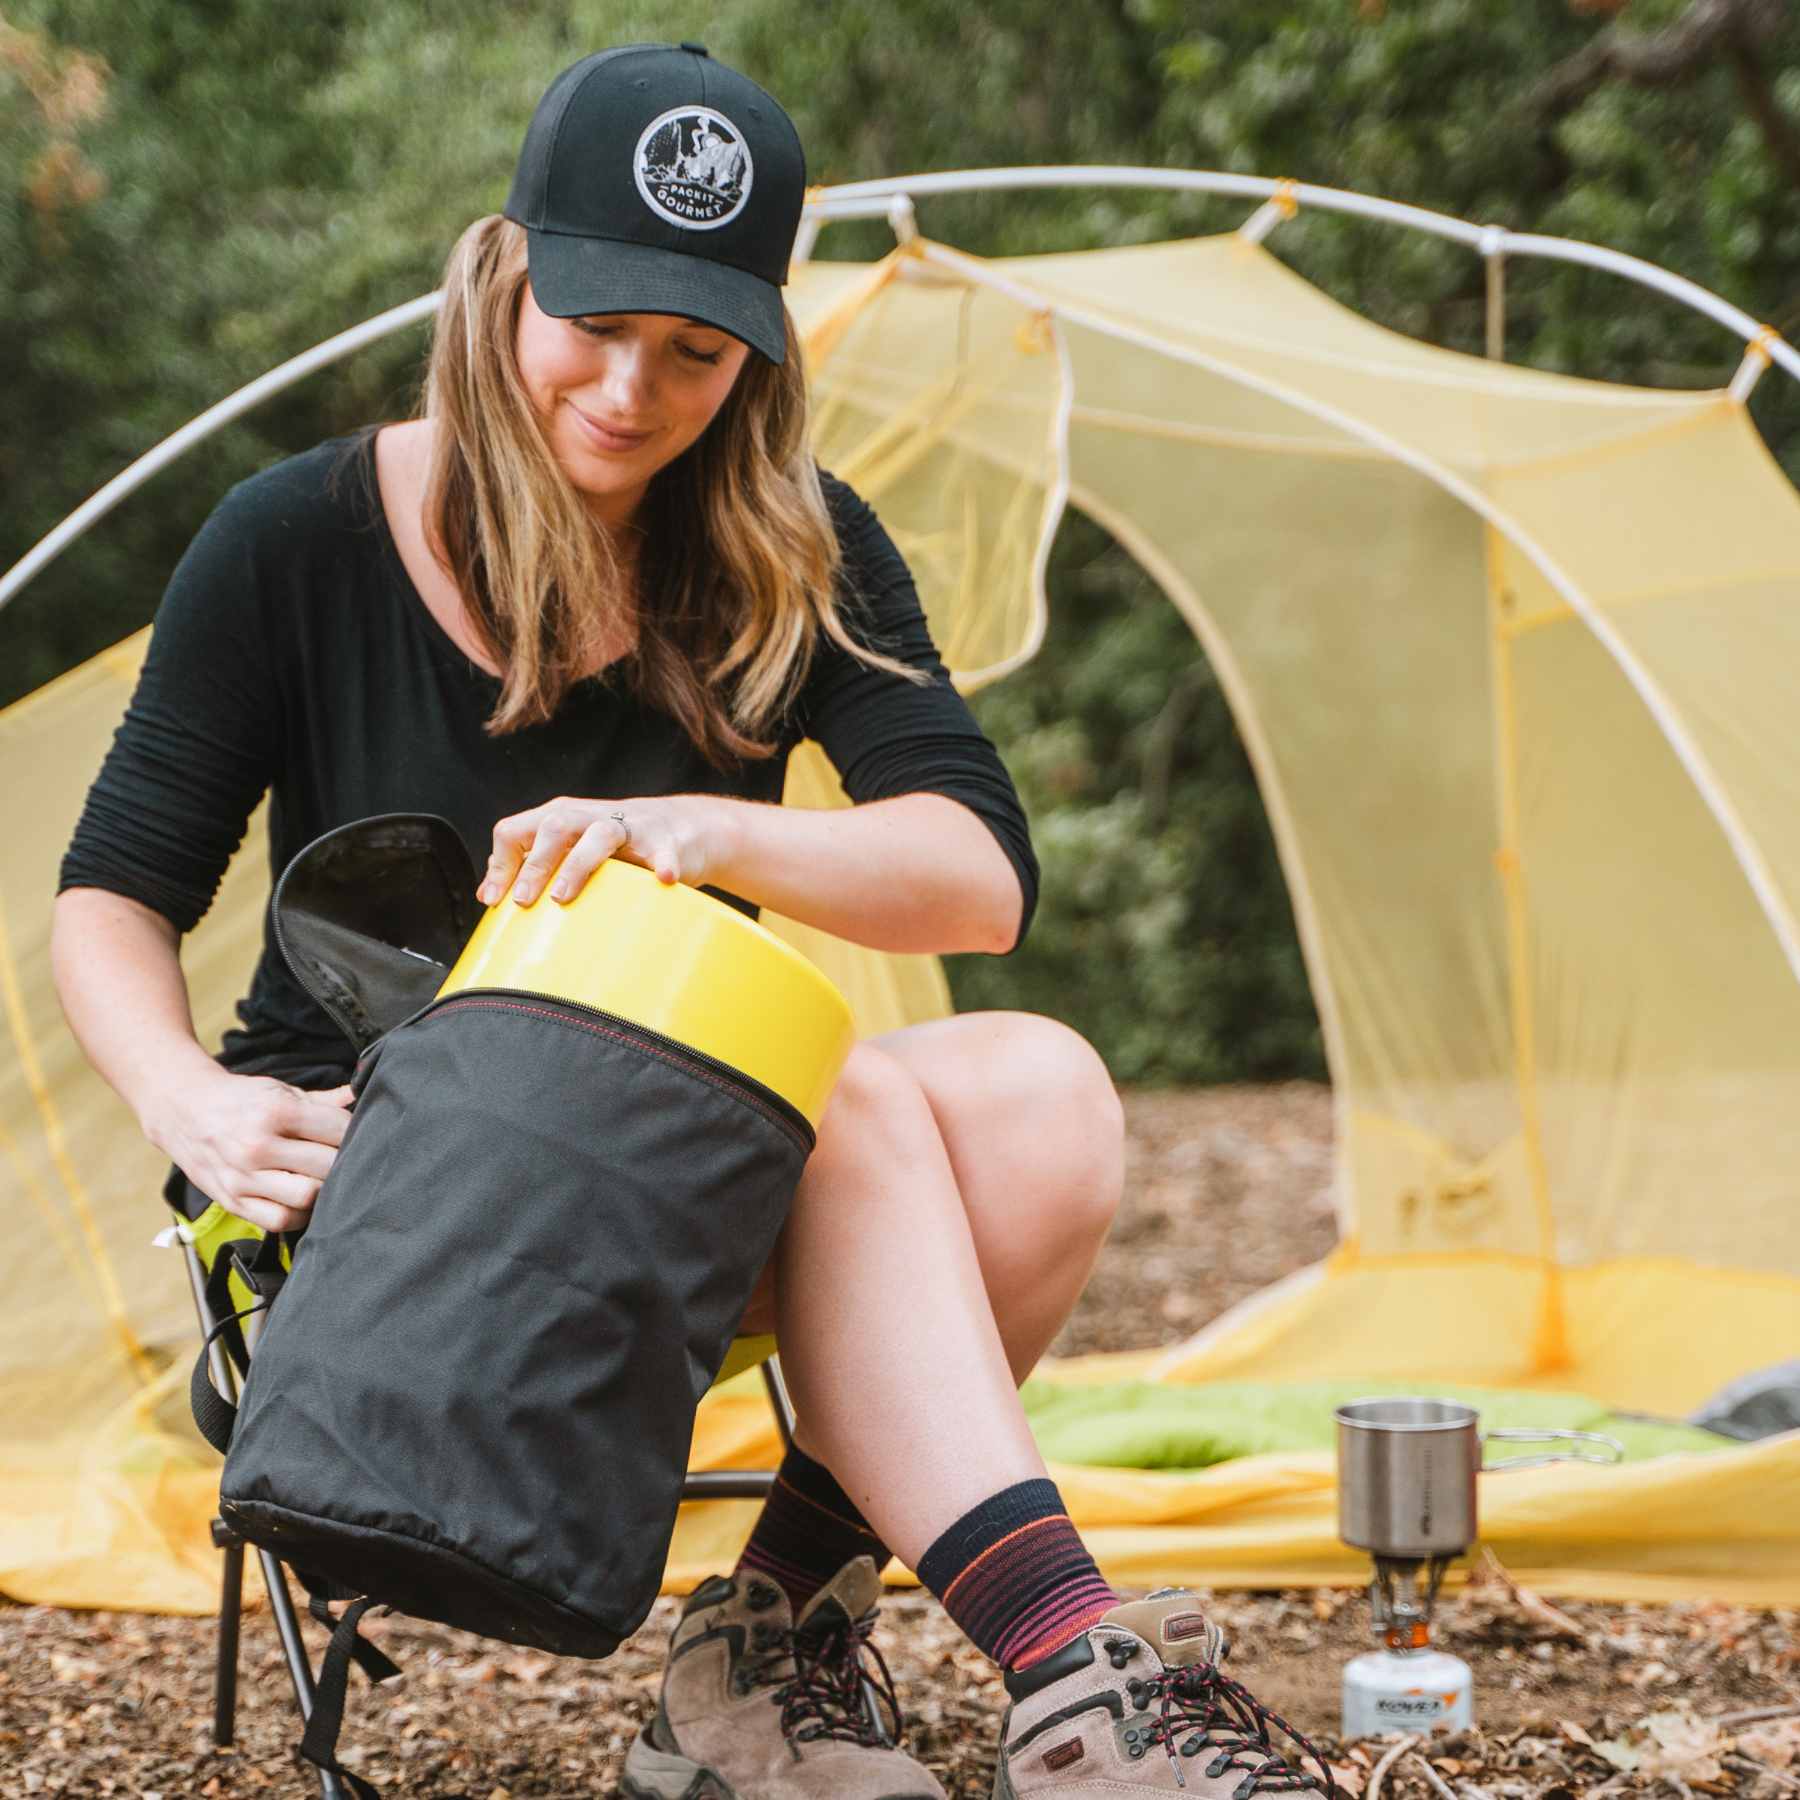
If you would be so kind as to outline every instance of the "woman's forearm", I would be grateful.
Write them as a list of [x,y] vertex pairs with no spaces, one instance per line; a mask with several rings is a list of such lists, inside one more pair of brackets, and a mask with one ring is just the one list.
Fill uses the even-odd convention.
[[1018,938],[1023,902],[1017,871],[990,831],[971,809],[943,795],[920,793],[844,808],[814,810],[720,798],[721,854],[709,864],[706,881],[804,924],[879,950],[917,953],[1006,952]]
[[55,984],[70,1028],[94,1067],[132,1109],[148,1136],[169,1095],[181,1084],[218,1076],[218,1067],[196,1039],[174,924],[148,907],[100,888],[71,888],[56,897],[50,953]]
[[70,1028],[97,1070],[132,1108],[146,1137],[178,1166],[201,1194],[266,1231],[302,1230],[348,1126],[349,1087],[303,1092],[276,1078],[232,1074],[210,1057],[196,1039],[174,925],[155,911],[103,889],[71,888],[56,899],[51,956],[57,988]]

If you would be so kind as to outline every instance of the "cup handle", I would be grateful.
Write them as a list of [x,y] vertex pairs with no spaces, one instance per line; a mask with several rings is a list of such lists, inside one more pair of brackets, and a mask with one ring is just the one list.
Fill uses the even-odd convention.
[[1579,1449],[1508,1458],[1496,1463],[1481,1463],[1482,1473],[1545,1466],[1567,1461],[1603,1465],[1617,1464],[1623,1460],[1625,1452],[1622,1442],[1606,1434],[1566,1429],[1494,1429],[1480,1434],[1483,1447],[1495,1440],[1520,1441],[1570,1440],[1602,1446],[1601,1453]]

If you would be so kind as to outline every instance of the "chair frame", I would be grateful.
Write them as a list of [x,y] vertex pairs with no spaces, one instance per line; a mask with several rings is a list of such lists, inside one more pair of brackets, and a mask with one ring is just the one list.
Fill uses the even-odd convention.
[[[235,1737],[245,1540],[218,1517],[211,1525],[213,1541],[223,1554],[212,1737],[215,1746],[230,1747]],[[258,1547],[259,1563],[302,1721],[311,1719],[318,1678],[303,1640],[285,1565],[273,1552]],[[222,1396],[235,1404],[239,1396],[238,1374],[222,1338],[212,1335],[218,1323],[206,1301],[206,1273],[195,1245],[184,1236],[180,1239],[202,1336],[209,1339],[208,1360],[212,1380]],[[777,1477],[774,1470],[688,1471],[684,1477],[682,1501],[734,1498],[766,1499]],[[761,1363],[761,1370],[784,1450],[792,1446],[795,1414],[776,1356]],[[323,1800],[348,1800],[347,1791],[334,1772],[317,1770]],[[243,1320],[244,1347],[252,1358],[263,1320],[258,1315]]]

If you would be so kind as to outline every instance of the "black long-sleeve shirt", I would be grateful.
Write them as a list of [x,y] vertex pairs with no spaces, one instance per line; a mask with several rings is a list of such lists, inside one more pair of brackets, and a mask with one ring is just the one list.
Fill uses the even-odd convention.
[[[198,533],[169,581],[131,705],[91,790],[60,871],[59,887],[103,887],[155,909],[185,933],[204,915],[257,802],[269,791],[272,875],[324,830],[391,811],[436,812],[454,823],[480,868],[496,821],[562,794],[622,797],[700,792],[779,801],[788,752],[808,735],[822,744],[854,802],[932,791],[966,804],[990,829],[1016,869],[1024,898],[1021,939],[1036,901],[1037,870],[1022,809],[1002,762],[947,679],[903,560],[871,509],[844,483],[823,479],[842,554],[840,605],[852,635],[931,675],[922,686],[862,663],[823,639],[773,756],[722,772],[706,762],[673,719],[642,704],[607,673],[576,683],[550,721],[493,739],[482,730],[501,683],[469,661],[429,612],[403,566],[378,495],[371,426],[278,463],[232,488]],[[263,954],[219,1056],[225,1067],[321,1087],[345,1078],[353,1060],[349,1044],[290,974],[266,928]]]

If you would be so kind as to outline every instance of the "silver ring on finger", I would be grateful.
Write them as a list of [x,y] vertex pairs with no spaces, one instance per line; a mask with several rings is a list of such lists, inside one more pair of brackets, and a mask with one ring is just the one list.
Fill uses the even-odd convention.
[[623,838],[629,842],[631,832],[626,816],[622,811],[614,811],[608,816],[619,825]]

